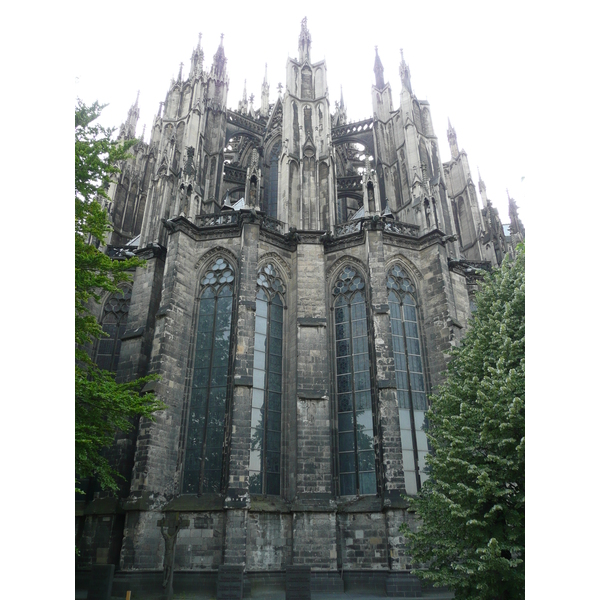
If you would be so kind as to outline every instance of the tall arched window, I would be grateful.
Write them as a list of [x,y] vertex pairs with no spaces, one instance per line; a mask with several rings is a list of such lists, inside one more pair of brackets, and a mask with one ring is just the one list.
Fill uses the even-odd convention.
[[425,473],[425,456],[428,452],[427,439],[422,429],[427,408],[427,402],[422,354],[417,315],[417,307],[414,295],[415,289],[408,277],[400,267],[396,265],[389,272],[387,282],[391,321],[392,335],[395,364],[402,447],[406,493],[416,494],[427,477]]
[[282,380],[283,366],[283,319],[285,286],[277,271],[271,263],[260,269],[257,282],[258,286],[256,305],[252,409],[251,424],[251,444],[249,474],[249,493],[276,495],[280,494]]
[[131,297],[131,290],[128,287],[121,292],[113,295],[105,302],[101,324],[102,330],[109,336],[100,338],[98,342],[96,356],[96,363],[100,369],[116,372],[120,356],[121,338],[126,329],[127,319]]
[[203,288],[200,297],[196,332],[196,340],[186,440],[183,482],[183,493],[213,493],[221,491],[223,452],[225,429],[226,404],[230,359],[230,346],[233,300],[233,268],[222,258],[218,258],[206,272],[201,281]]
[[348,267],[344,268],[333,288],[334,302],[336,372],[336,379],[339,492],[341,496],[361,494],[376,494],[377,490],[376,484],[373,415],[368,336],[369,331],[366,310],[365,284],[354,268]]

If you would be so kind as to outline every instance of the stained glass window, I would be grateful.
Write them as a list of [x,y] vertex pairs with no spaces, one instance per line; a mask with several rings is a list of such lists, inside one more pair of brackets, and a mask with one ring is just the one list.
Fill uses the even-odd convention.
[[131,290],[127,288],[121,292],[112,295],[105,304],[101,323],[103,332],[108,336],[100,338],[98,342],[96,354],[96,363],[100,369],[116,372],[118,365],[120,355],[121,339],[126,329],[127,320],[131,297]]
[[425,470],[425,456],[428,451],[427,439],[423,427],[427,405],[424,371],[415,298],[415,289],[410,280],[402,269],[396,265],[389,272],[387,282],[391,321],[393,349],[394,353],[403,460],[406,492],[410,494],[416,494],[427,477]]
[[201,281],[203,288],[200,298],[196,331],[196,343],[191,386],[183,481],[183,493],[221,492],[226,406],[230,359],[230,346],[233,300],[233,269],[224,259],[218,258],[206,272]]
[[251,446],[249,472],[249,492],[257,494],[280,495],[281,463],[281,427],[283,360],[283,319],[285,286],[277,271],[271,263],[260,269],[257,282],[254,358],[252,407],[251,422]]
[[376,480],[372,397],[366,307],[365,285],[362,279],[352,267],[345,267],[334,286],[334,310],[335,332],[337,419],[338,425],[338,458],[339,490],[340,496],[376,494],[377,490]]

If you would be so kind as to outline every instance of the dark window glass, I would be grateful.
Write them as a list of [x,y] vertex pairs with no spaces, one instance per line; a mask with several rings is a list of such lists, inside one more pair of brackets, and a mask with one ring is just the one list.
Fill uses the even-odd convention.
[[375,456],[373,430],[373,420],[367,319],[364,289],[364,283],[354,270],[347,266],[334,286],[334,312],[336,343],[336,381],[338,433],[338,458],[340,495],[376,494]]
[[127,318],[129,310],[131,297],[131,292],[128,288],[121,292],[113,295],[106,301],[104,308],[101,322],[102,330],[108,336],[101,338],[98,342],[96,352],[96,363],[100,369],[116,372],[119,362],[121,343],[121,338],[126,330]]
[[410,280],[398,265],[389,272],[387,285],[389,290],[388,298],[390,310],[393,346],[396,373],[397,395],[399,411],[404,474],[407,494],[416,494],[427,477],[425,472],[424,457],[428,450],[425,436],[421,430],[427,405],[424,375],[416,307],[416,303],[413,296],[415,289]]
[[260,270],[257,282],[255,333],[254,368],[253,374],[254,386],[252,403],[251,448],[249,469],[251,493],[274,495],[280,495],[281,461],[281,415],[283,324],[283,303],[282,296],[285,292],[285,285],[273,265],[269,264]]
[[196,333],[196,345],[191,382],[191,388],[182,491],[186,493],[216,493],[221,491],[224,442],[225,438],[226,404],[229,373],[233,294],[233,271],[223,258],[218,258],[205,274],[201,282],[204,288],[200,299]]

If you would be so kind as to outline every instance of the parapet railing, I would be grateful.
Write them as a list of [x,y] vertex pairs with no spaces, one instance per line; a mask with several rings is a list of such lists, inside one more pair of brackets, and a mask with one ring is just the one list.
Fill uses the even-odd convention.
[[[384,231],[411,237],[418,238],[420,233],[420,226],[375,216],[350,220],[334,226],[333,231],[328,233],[324,236],[326,242],[333,239],[342,237],[357,233],[365,229],[379,229]],[[242,211],[228,211],[215,214],[202,215],[196,216],[196,226],[200,228],[226,226],[240,224],[244,221],[258,222],[263,229],[282,235],[288,235],[286,224],[272,217],[259,213],[254,210],[244,210]],[[295,232],[295,228],[290,228],[290,232]]]
[[417,225],[390,220],[376,216],[377,217],[364,217],[360,219],[351,220],[334,227],[333,237],[337,238],[356,233],[364,229],[373,228],[378,229],[411,237],[419,238],[420,227]]

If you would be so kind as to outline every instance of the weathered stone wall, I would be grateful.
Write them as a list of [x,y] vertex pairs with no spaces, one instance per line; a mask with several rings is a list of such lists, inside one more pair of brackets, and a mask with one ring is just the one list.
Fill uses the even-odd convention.
[[216,570],[222,562],[224,522],[224,512],[203,512],[201,513],[185,513],[185,518],[189,523],[188,527],[183,527],[179,530],[175,547],[174,570]]
[[335,569],[337,564],[336,521],[335,512],[296,512],[293,516],[293,565],[307,565],[317,569]]
[[[392,239],[381,230],[366,231],[340,250],[326,250],[316,237],[308,235],[293,249],[284,250],[263,236],[259,223],[247,220],[238,231],[216,239],[214,232],[205,238],[184,227],[171,232],[163,270],[160,257],[153,259],[149,270],[139,270],[134,286],[139,292],[132,304],[132,324],[154,330],[151,360],[143,353],[143,334],[125,341],[124,373],[139,373],[145,360],[150,371],[162,375],[155,391],[169,408],[157,414],[156,422],[141,420],[138,434],[131,494],[127,504],[120,563],[123,571],[162,570],[165,545],[157,523],[164,515],[163,508],[179,498],[183,419],[189,395],[189,371],[192,358],[200,277],[217,256],[225,256],[236,271],[236,303],[234,309],[234,365],[228,435],[228,491],[209,506],[204,498],[191,498],[179,515],[190,523],[179,531],[175,552],[175,570],[214,572],[220,564],[243,565],[249,572],[283,571],[287,565],[308,565],[318,570],[344,570],[403,571],[411,567],[398,526],[411,517],[403,507],[404,480],[386,279],[391,265],[400,264],[415,284],[428,385],[436,385],[446,364],[445,352],[455,344],[468,315],[468,296],[463,276],[449,272],[445,247],[434,236],[428,241]],[[362,497],[352,509],[341,508],[353,499],[336,499],[335,458],[332,451],[335,426],[334,349],[331,290],[338,273],[348,263],[364,273],[368,303],[374,399],[376,405],[375,442],[378,454],[379,489],[382,497]],[[267,508],[252,509],[248,486],[256,285],[259,264],[272,260],[286,281],[284,347],[284,404],[282,428],[282,495]],[[82,536],[87,564],[103,560],[108,546],[100,521],[86,517]]]
[[247,536],[248,544],[246,568],[250,571],[282,570],[291,562],[292,540],[292,515],[288,513],[250,512],[248,516],[248,531]]
[[164,542],[157,523],[162,517],[161,513],[153,511],[129,511],[126,516],[120,560],[120,569],[125,570],[155,570],[163,568]]
[[340,530],[342,534],[341,542],[343,569],[360,569],[379,570],[388,568],[386,519],[384,513],[347,513],[338,515]]

